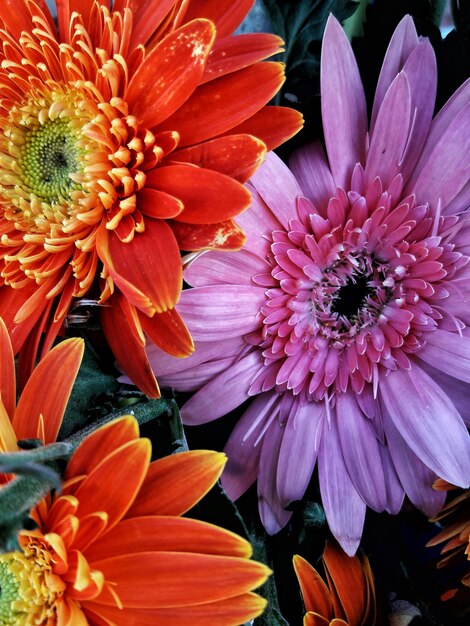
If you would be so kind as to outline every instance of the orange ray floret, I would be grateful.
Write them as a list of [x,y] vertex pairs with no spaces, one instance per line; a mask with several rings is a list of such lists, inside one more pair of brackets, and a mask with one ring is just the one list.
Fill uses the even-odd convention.
[[[199,626],[236,626],[259,615],[264,610],[265,600],[250,591],[265,581],[270,571],[264,565],[250,560],[251,546],[245,540],[231,532],[204,522],[180,517],[182,511],[195,505],[217,480],[226,460],[222,453],[199,451],[182,453],[150,463],[150,442],[139,437],[138,427],[134,417],[126,416],[95,430],[77,449],[68,465],[62,492],[42,501],[31,514],[39,528],[19,533],[21,550],[0,556],[0,580],[15,587],[9,610],[19,626],[35,623],[51,626],[135,626],[152,625],[177,626],[189,623]],[[138,509],[142,497],[147,504],[147,510]],[[151,490],[153,498],[146,498]]]
[[270,34],[232,35],[252,5],[252,0],[115,0],[57,0],[58,29],[44,0],[8,0],[0,18],[0,314],[11,333],[15,354],[20,351],[20,371],[25,378],[32,369],[41,340],[41,356],[48,352],[74,300],[86,296],[106,305],[102,310],[103,330],[118,361],[137,385],[150,396],[158,396],[159,389],[144,352],[145,335],[173,355],[188,356],[194,347],[183,320],[174,312],[182,287],[180,250],[193,251],[210,248],[237,249],[244,244],[244,235],[233,219],[250,205],[250,195],[242,185],[261,163],[268,148],[272,149],[299,131],[302,116],[284,107],[265,107],[284,81],[282,64],[263,61],[279,51],[282,41]]
[[[69,397],[83,357],[84,343],[82,339],[74,338],[63,341],[51,350],[32,373],[17,402],[16,397],[16,381],[14,357],[12,346],[5,323],[0,317],[0,452],[18,452],[18,440],[27,439],[39,439],[44,445],[55,442],[62,422]],[[6,481],[6,477],[0,474],[0,484]]]
[[299,583],[306,611],[304,618],[304,626],[373,626],[376,622],[376,610],[374,581],[371,569],[367,557],[348,557],[337,544],[327,543],[322,557],[327,584],[314,567],[299,555],[295,555],[293,561],[294,567]]

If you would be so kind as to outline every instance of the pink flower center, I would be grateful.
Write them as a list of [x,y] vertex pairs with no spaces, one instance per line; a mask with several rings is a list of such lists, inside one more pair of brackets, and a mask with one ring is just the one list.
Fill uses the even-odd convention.
[[[309,400],[331,399],[350,388],[358,394],[370,383],[376,393],[380,368],[392,370],[411,367],[407,354],[417,352],[426,342],[426,333],[434,331],[443,318],[458,332],[465,326],[458,318],[449,319],[441,303],[449,295],[448,284],[458,270],[468,263],[469,258],[455,251],[451,241],[457,218],[433,216],[426,205],[417,205],[413,196],[401,198],[402,176],[398,176],[384,192],[380,180],[376,179],[368,188],[346,192],[341,189],[330,199],[326,211],[321,212],[308,200],[300,197],[297,202],[298,219],[290,219],[288,231],[273,231],[270,260],[272,268],[270,276],[254,277],[255,282],[263,284],[274,278],[276,285],[266,291],[266,303],[261,309],[264,324],[256,342],[263,351],[264,364],[249,392],[255,394],[273,388],[281,392],[288,390]],[[364,180],[360,166],[356,166],[356,180]]]

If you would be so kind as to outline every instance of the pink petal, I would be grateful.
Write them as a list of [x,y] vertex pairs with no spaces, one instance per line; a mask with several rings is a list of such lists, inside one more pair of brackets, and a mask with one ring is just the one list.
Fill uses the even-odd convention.
[[356,490],[369,506],[376,511],[381,511],[385,509],[387,499],[386,495],[385,482],[378,442],[369,420],[362,412],[358,405],[353,393],[344,393],[337,399],[336,411],[342,455],[351,480]]
[[325,211],[329,199],[336,194],[336,188],[323,148],[319,142],[315,142],[304,146],[295,151],[290,158],[289,163],[290,168],[303,190],[303,194],[313,201],[316,207]]
[[273,151],[267,154],[263,167],[258,170],[252,177],[250,181],[277,219],[281,223],[284,228],[288,228],[288,219],[295,217],[295,197],[303,195],[302,191],[297,181],[294,176],[283,162]]
[[445,500],[445,492],[438,492],[431,487],[436,477],[436,476],[414,453],[405,442],[395,426],[392,419],[386,414],[383,419],[391,456],[398,475],[408,497],[415,506],[424,512],[428,517],[434,515],[442,506]]
[[374,126],[377,116],[383,100],[388,89],[398,73],[403,69],[404,64],[411,53],[418,45],[419,42],[413,20],[409,15],[406,15],[397,26],[391,39],[386,53],[380,74],[375,94],[373,109],[371,117],[371,132]]
[[271,266],[267,262],[256,255],[244,249],[237,252],[230,253],[214,251],[209,252],[200,256],[193,262],[189,266],[184,273],[184,278],[192,287],[226,284],[253,286],[252,277],[257,274],[268,273],[271,271]]
[[470,442],[467,430],[455,407],[439,386],[421,369],[415,365],[408,371],[402,369],[392,372],[380,381],[380,392],[383,404],[395,426],[406,443],[421,460],[425,464],[440,477],[455,485],[466,487],[470,484]]
[[183,291],[178,306],[178,310],[196,341],[217,341],[232,337],[238,337],[256,330],[260,325],[259,311],[265,300],[264,289],[254,286],[232,285],[214,285]]
[[343,549],[349,556],[353,556],[357,550],[362,534],[366,509],[366,504],[358,494],[351,480],[343,458],[337,427],[336,417],[333,413],[330,425],[325,423],[318,458],[318,470],[322,500],[327,520],[331,531],[338,541]]
[[261,454],[259,463],[258,484],[258,499],[260,516],[267,533],[271,535],[275,534],[281,530],[288,522],[293,513],[284,510],[279,499],[276,484],[276,477],[279,460],[279,454],[284,434],[284,428],[282,428],[278,420],[273,420],[263,440]]
[[271,391],[259,395],[252,401],[248,408],[237,423],[228,440],[224,450],[227,456],[228,460],[221,477],[221,485],[232,500],[238,499],[255,481],[258,474],[259,460],[261,453],[263,439],[265,435],[266,425],[278,414],[279,397],[275,392]]
[[464,382],[470,383],[470,337],[461,336],[457,333],[437,329],[438,330],[426,334],[426,345],[415,355],[437,369]]
[[365,142],[367,130],[367,117],[365,97],[355,58],[348,40],[340,24],[334,17],[330,14],[324,35],[321,58],[321,98],[323,124],[326,146],[331,169],[336,186],[348,188],[352,171],[356,162],[365,163]]
[[315,466],[323,427],[324,404],[316,402],[307,402],[302,405],[298,399],[294,403],[286,424],[279,455],[279,462],[277,468],[277,489],[280,501],[284,507],[293,501],[302,499],[309,483]]
[[406,74],[402,71],[393,81],[383,100],[371,138],[370,148],[368,153],[365,171],[366,179],[370,185],[376,176],[380,177],[386,189],[400,171],[400,165],[408,139],[410,128],[411,97],[410,88]]
[[208,383],[187,401],[181,409],[181,415],[184,423],[188,425],[207,423],[228,413],[239,406],[249,398],[248,391],[255,376],[262,365],[262,357],[258,351],[253,351],[238,360],[235,364]]

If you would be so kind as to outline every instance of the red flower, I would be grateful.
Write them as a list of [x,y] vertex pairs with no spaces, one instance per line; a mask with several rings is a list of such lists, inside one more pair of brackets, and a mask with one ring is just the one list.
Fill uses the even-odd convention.
[[260,62],[278,51],[282,42],[275,35],[231,35],[253,2],[224,0],[114,0],[72,0],[57,2],[58,29],[55,25],[44,0],[4,0],[0,24],[0,208],[0,311],[11,333],[15,352],[21,351],[21,372],[29,373],[44,332],[41,356],[50,348],[73,301],[86,295],[105,303],[102,318],[104,332],[117,359],[138,386],[150,396],[158,396],[158,387],[144,352],[145,335],[171,355],[186,356],[194,349],[191,337],[175,308],[182,286],[180,249],[192,251],[204,248],[240,248],[245,236],[231,219],[247,208],[251,198],[242,184],[257,168],[267,151],[294,134],[300,127],[300,115],[288,109],[264,106],[284,82],[281,64]]

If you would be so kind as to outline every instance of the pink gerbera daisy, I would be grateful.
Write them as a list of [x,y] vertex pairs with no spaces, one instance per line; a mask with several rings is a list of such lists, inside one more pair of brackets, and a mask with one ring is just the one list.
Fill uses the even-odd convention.
[[246,249],[235,253],[209,252],[194,260],[184,276],[193,288],[183,293],[180,309],[196,341],[196,353],[183,363],[153,348],[149,355],[161,382],[182,391],[199,390],[181,409],[185,424],[198,424],[216,419],[251,399],[226,446],[229,462],[222,481],[230,496],[237,499],[258,477],[259,509],[267,532],[276,533],[292,515],[284,507],[303,496],[317,462],[321,494],[329,526],[348,554],[355,553],[360,540],[366,508],[398,513],[405,495],[429,516],[443,505],[444,494],[431,489],[436,475],[458,486],[468,485],[470,472],[470,445],[464,421],[470,417],[465,401],[470,381],[469,241],[470,221],[460,214],[469,205],[470,91],[470,81],[461,87],[433,120],[436,79],[435,56],[427,39],[419,40],[410,17],[401,22],[392,39],[380,75],[368,133],[365,97],[353,52],[339,23],[331,16],[325,32],[321,68],[322,112],[327,158],[318,143],[297,151],[291,164],[294,175],[273,153],[252,180],[253,206],[237,221],[247,233]]

